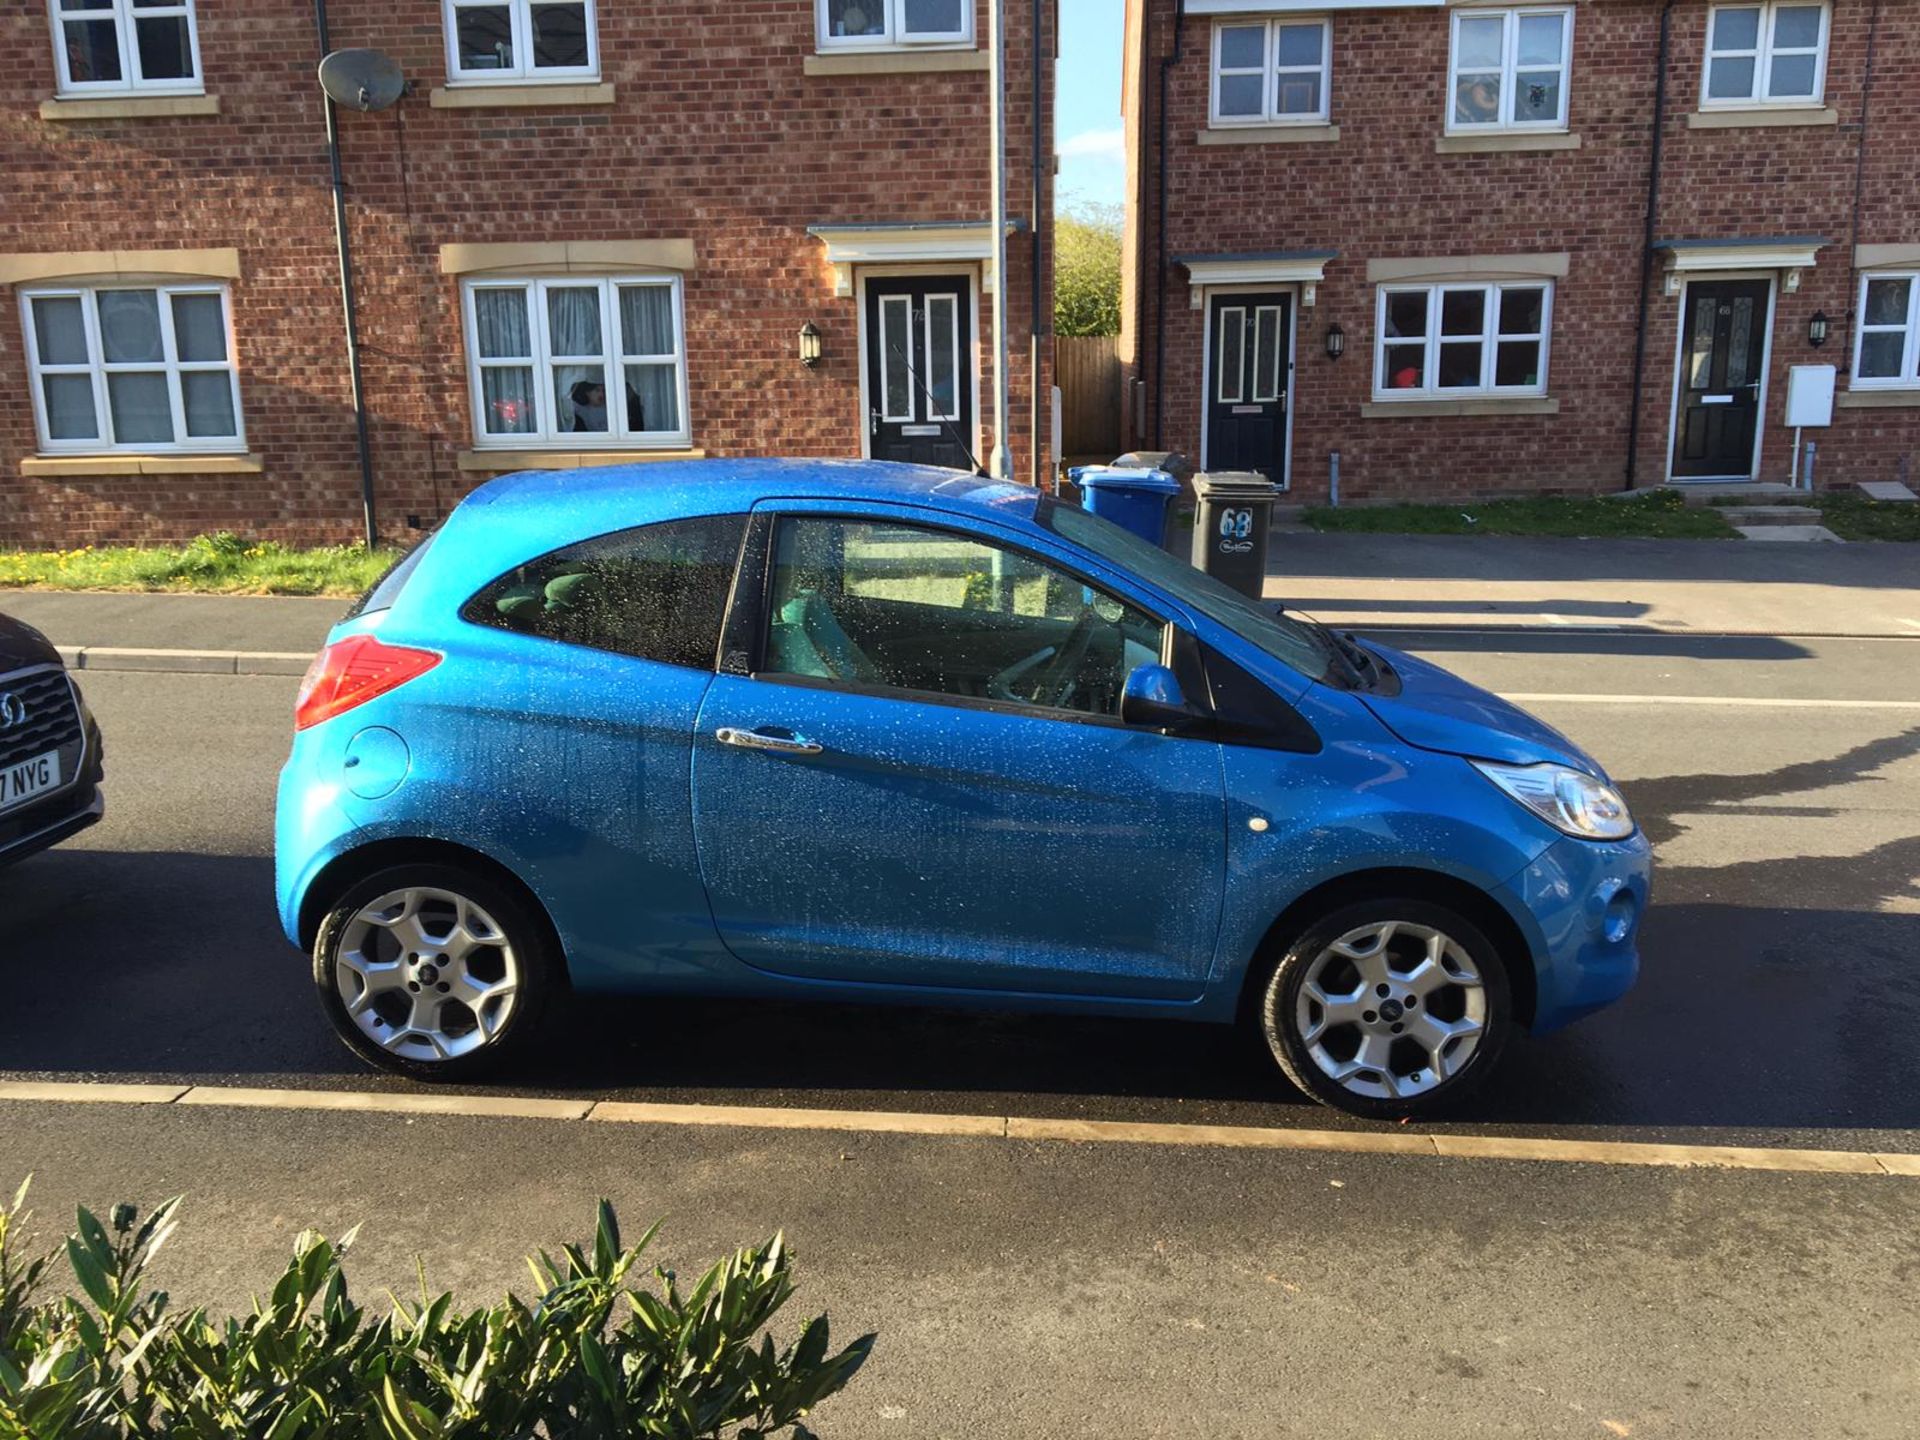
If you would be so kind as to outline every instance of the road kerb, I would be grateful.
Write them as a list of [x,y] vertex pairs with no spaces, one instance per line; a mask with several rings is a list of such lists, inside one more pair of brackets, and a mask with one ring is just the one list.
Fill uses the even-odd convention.
[[193,1086],[178,1097],[179,1105],[313,1110],[566,1120],[582,1120],[593,1107],[592,1101],[444,1093],[334,1091],[213,1086]]
[[1525,1160],[1660,1167],[1695,1167],[1811,1173],[1882,1174],[1889,1173],[1868,1153],[1805,1149],[1665,1144],[1611,1141],[1576,1141],[1497,1136],[1440,1135],[1432,1137],[1436,1154],[1449,1158]]
[[846,1131],[997,1138],[1005,1137],[1009,1122],[1002,1117],[928,1112],[885,1112],[609,1101],[594,1105],[586,1119],[612,1123]]
[[190,1087],[184,1085],[95,1082],[46,1082],[17,1081],[0,1081],[0,1101],[46,1101],[66,1103],[169,1104],[178,1100]]
[[274,675],[297,676],[304,674],[313,657],[307,652],[272,652],[163,649],[87,646],[59,646],[61,657],[70,670],[233,675]]
[[1920,1154],[1562,1139],[1493,1135],[1424,1134],[1407,1130],[1355,1131],[990,1115],[563,1099],[411,1091],[379,1092],[258,1088],[238,1086],[0,1080],[0,1102],[113,1103],[602,1122],[618,1124],[829,1131],[1065,1143],[1130,1144],[1535,1162],[1920,1178]]
[[1218,1148],[1303,1150],[1369,1154],[1435,1154],[1432,1137],[1420,1134],[1301,1130],[1272,1127],[1218,1126],[1214,1125],[1011,1117],[1007,1122],[1008,1139],[1039,1141],[1179,1145]]

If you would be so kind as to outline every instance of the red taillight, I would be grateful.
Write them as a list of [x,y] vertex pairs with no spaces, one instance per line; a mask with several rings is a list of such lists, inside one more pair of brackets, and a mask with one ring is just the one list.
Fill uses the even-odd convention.
[[386,644],[370,635],[360,633],[325,648],[315,658],[303,679],[295,705],[295,729],[302,730],[376,698],[427,672],[441,661],[442,656],[435,652]]

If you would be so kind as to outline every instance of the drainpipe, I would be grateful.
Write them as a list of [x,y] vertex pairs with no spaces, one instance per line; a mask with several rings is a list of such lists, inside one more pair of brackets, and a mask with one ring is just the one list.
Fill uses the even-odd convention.
[[[1037,490],[1042,484],[1042,447],[1041,434],[1042,402],[1040,390],[1042,338],[1042,274],[1043,243],[1041,222],[1043,149],[1042,144],[1042,72],[1041,39],[1044,0],[1032,0],[1030,40],[1031,60],[1031,185],[1029,201],[1031,238],[1029,391],[1030,482]],[[1050,317],[1046,317],[1050,334]]]
[[990,477],[1000,480],[1011,479],[1010,450],[1007,433],[1009,418],[1007,365],[1010,351],[1007,342],[1006,248],[1005,86],[1006,80],[1004,18],[1005,0],[989,0],[989,44],[991,59],[990,149],[992,256],[994,286],[991,309],[994,355],[993,414],[994,438],[988,464]]
[[1652,271],[1664,138],[1666,82],[1670,53],[1670,23],[1675,0],[1666,0],[1662,8],[1655,79],[1656,89],[1646,208],[1636,310],[1636,325],[1624,490],[1634,489],[1637,477],[1637,454],[1644,375],[1648,301],[1647,293]]
[[[361,482],[365,543],[371,550],[377,543],[373,469],[358,339],[351,256],[336,107],[331,97],[323,95],[336,239],[351,390]],[[314,0],[314,15],[321,58],[332,52],[325,0]]]
[[1842,353],[1850,356],[1859,297],[1858,272],[1856,260],[1861,226],[1861,212],[1868,133],[1870,100],[1874,76],[1874,63],[1882,0],[1873,0],[1865,57],[1859,136],[1857,146],[1851,233],[1848,255],[1848,290],[1844,314],[1846,321]]
[[[1154,449],[1164,449],[1165,303],[1168,271],[1167,230],[1168,130],[1167,111],[1170,72],[1183,56],[1185,0],[1176,0],[1173,47],[1169,55],[1160,61],[1157,122],[1158,173],[1156,205],[1155,376]],[[1142,0],[1149,6],[1153,0]]]

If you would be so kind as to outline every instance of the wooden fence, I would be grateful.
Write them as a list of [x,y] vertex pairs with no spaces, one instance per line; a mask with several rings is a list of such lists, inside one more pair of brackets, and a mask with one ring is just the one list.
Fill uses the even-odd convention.
[[1055,339],[1055,380],[1061,391],[1062,456],[1111,456],[1119,449],[1121,424],[1121,370],[1115,336],[1060,336]]

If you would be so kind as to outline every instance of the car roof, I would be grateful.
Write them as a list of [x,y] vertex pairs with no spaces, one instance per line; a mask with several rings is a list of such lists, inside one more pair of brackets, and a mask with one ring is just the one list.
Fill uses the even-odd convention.
[[684,516],[742,512],[766,499],[789,498],[890,502],[1013,520],[1032,520],[1038,498],[1035,490],[948,469],[877,461],[745,458],[660,461],[518,473],[501,477],[475,490],[456,511],[456,528],[471,542],[482,532],[540,543],[529,556],[575,540]]

